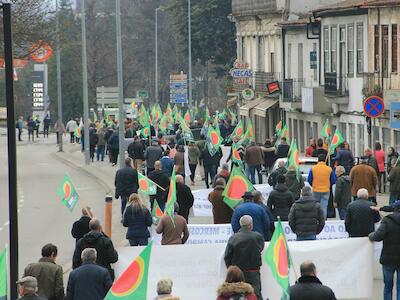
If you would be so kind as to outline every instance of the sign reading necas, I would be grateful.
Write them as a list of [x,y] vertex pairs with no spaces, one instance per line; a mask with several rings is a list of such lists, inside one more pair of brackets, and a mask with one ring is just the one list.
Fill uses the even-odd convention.
[[234,63],[234,67],[230,70],[230,74],[237,85],[238,84],[248,84],[249,82],[249,78],[253,77],[253,73],[251,69],[249,68],[249,64],[247,63],[242,63],[237,61]]

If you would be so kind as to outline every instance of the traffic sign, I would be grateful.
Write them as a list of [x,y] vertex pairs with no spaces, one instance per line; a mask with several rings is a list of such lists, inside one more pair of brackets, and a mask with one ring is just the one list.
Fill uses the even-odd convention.
[[138,98],[145,99],[149,98],[149,95],[147,90],[138,90],[136,93],[136,97]]
[[390,128],[395,129],[400,129],[400,102],[392,102],[390,105]]
[[366,115],[371,118],[376,118],[380,116],[384,113],[385,108],[384,106],[384,102],[382,98],[377,96],[371,96],[364,101],[364,103],[363,107],[365,115]]
[[171,74],[170,77],[170,101],[173,103],[187,103],[188,99],[187,95],[188,89],[187,75],[182,72],[179,74]]

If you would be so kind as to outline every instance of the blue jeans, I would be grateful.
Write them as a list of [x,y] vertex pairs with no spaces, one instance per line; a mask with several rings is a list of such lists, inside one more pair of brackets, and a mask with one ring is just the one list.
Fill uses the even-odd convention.
[[262,184],[262,174],[260,174],[261,168],[261,166],[260,165],[256,166],[248,166],[247,164],[246,171],[245,170],[247,178],[248,177],[252,184],[255,184],[255,176],[256,170],[258,175],[259,184]]
[[389,202],[389,204],[393,204],[395,201],[399,200],[400,196],[400,194],[398,193],[390,193]]
[[397,300],[399,300],[400,298],[400,266],[399,266],[382,265],[383,272],[384,288],[384,300],[392,300],[393,289],[393,285],[394,273],[397,272],[397,281],[396,285],[397,295]]
[[148,245],[148,238],[136,238],[132,239],[129,239],[130,246],[144,246]]
[[319,202],[324,213],[325,217],[326,220],[327,218],[327,212],[329,199],[330,193],[328,192],[323,193],[319,192],[313,192],[313,196],[316,201]]
[[337,208],[338,210],[339,215],[340,219],[341,220],[345,220],[345,218],[347,210],[346,208]]
[[101,159],[99,160],[104,161],[105,149],[105,145],[98,145],[97,148],[97,160]]
[[298,241],[303,241],[312,240],[316,240],[316,235],[314,234],[310,235],[304,236],[298,236],[297,234],[296,239]]

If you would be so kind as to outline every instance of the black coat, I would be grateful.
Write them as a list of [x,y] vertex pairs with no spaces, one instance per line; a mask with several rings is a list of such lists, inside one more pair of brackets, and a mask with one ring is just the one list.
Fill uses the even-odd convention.
[[135,142],[130,143],[127,150],[130,158],[135,159],[139,159],[144,160],[144,153],[145,149],[143,143],[139,141],[135,141]]
[[80,239],[87,233],[90,231],[89,227],[89,223],[91,219],[90,217],[86,216],[82,216],[80,219],[74,222],[72,227],[71,232],[72,236],[76,239],[76,243]]
[[152,224],[152,217],[150,213],[147,209],[143,212],[137,210],[133,210],[132,204],[126,207],[123,218],[123,226],[128,228],[126,236],[127,239],[146,238],[150,237],[150,233],[148,229]]
[[108,271],[108,270],[102,267],[95,264],[84,264],[70,273],[67,286],[67,293],[66,300],[99,300],[103,299],[112,285],[112,280]]
[[399,253],[400,245],[400,212],[396,212],[383,218],[378,229],[374,232],[369,234],[370,241],[383,241],[383,246],[380,259],[380,263],[383,265],[400,266],[400,251]]
[[306,236],[315,234],[319,234],[322,230],[325,224],[325,218],[324,213],[319,203],[311,197],[303,197],[298,200],[293,204],[289,214],[289,225],[294,233],[298,236]]
[[335,294],[333,292],[329,287],[323,285],[317,277],[304,275],[297,280],[296,284],[290,287],[290,300],[336,300]]
[[[180,215],[185,218],[187,223],[188,223],[188,218],[190,209],[193,205],[194,201],[194,197],[192,193],[190,188],[184,184],[180,183],[176,183],[176,190],[177,202],[179,205],[179,215]],[[164,193],[164,200],[166,203],[169,190],[169,186]]]
[[220,161],[222,157],[222,154],[221,147],[218,151],[214,156],[211,156],[208,150],[207,146],[201,151],[201,155],[200,158],[202,161],[204,166],[218,166],[220,165]]
[[129,166],[125,166],[125,167],[118,170],[115,176],[115,186],[116,188],[115,193],[115,197],[118,198],[121,196],[128,196],[128,197],[133,193],[137,193],[138,189],[138,175],[137,171],[133,168]]
[[165,189],[169,186],[169,179],[165,171],[161,170],[155,170],[151,172],[150,173],[148,177],[150,179],[158,185],[157,188],[157,190],[156,199],[160,205],[163,200],[164,191],[159,187],[158,186],[160,186]]
[[364,237],[368,236],[372,232],[374,232],[374,224],[380,221],[380,217],[379,212],[371,210],[371,206],[376,205],[368,200],[359,199],[354,201],[348,205],[346,214],[345,223],[346,231],[348,232],[350,237]]
[[287,144],[279,144],[277,147],[276,154],[277,158],[284,158],[288,156],[288,154],[290,146]]
[[288,221],[288,217],[289,213],[291,207],[294,202],[294,198],[292,193],[288,189],[288,187],[284,184],[277,184],[274,189],[269,195],[268,199],[267,204],[273,216],[275,221],[279,215],[282,221]]
[[346,174],[349,174],[350,170],[354,165],[354,158],[351,152],[352,151],[350,151],[346,149],[340,149],[337,153],[334,159],[337,163],[345,168],[346,172]]
[[82,264],[81,258],[81,254],[84,249],[89,248],[95,248],[97,252],[97,258],[96,263],[101,266],[109,270],[112,279],[114,279],[114,274],[112,269],[111,264],[118,261],[118,254],[113,245],[112,241],[107,236],[100,232],[90,231],[83,238],[79,240],[76,246],[73,256],[73,261],[72,266],[74,270]]

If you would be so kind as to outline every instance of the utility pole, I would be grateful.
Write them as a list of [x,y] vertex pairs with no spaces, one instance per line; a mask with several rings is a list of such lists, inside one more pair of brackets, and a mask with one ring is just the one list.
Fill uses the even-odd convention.
[[158,76],[159,78],[158,73],[158,12],[160,9],[161,8],[156,8],[155,13],[155,102],[158,103],[159,103]]
[[84,120],[84,144],[85,164],[88,165],[90,164],[89,139],[89,123],[88,125],[89,119],[88,99],[87,66],[86,40],[86,35],[85,12],[85,0],[82,0],[81,7],[81,16],[82,38],[82,68],[83,90],[83,98]]
[[124,116],[125,116],[123,96],[123,81],[122,58],[122,52],[121,29],[121,15],[120,0],[116,0],[116,31],[117,53],[117,71],[118,91],[118,95],[119,99],[118,103],[119,111],[119,168],[123,167],[125,163],[125,159],[124,138],[125,134],[124,125]]
[[[60,32],[59,15],[58,0],[56,0],[56,51],[57,73],[57,94],[58,114],[58,118],[61,122],[62,124],[62,96],[61,75],[61,71],[60,50]],[[61,132],[59,139],[59,152],[63,152],[63,139],[62,134]]]
[[191,39],[191,0],[188,0],[188,74],[189,72],[188,77],[189,84],[188,82],[189,92],[188,106],[191,107],[192,107],[192,58]]
[[16,144],[15,119],[13,81],[13,65],[12,42],[11,7],[10,2],[1,4],[3,11],[3,24],[4,46],[5,70],[6,99],[7,109],[7,125],[8,169],[8,181],[9,203],[9,245],[10,293],[10,299],[17,299],[18,297],[16,280],[17,281],[19,276],[18,273],[18,219],[17,206],[18,202],[17,193],[17,167]]

